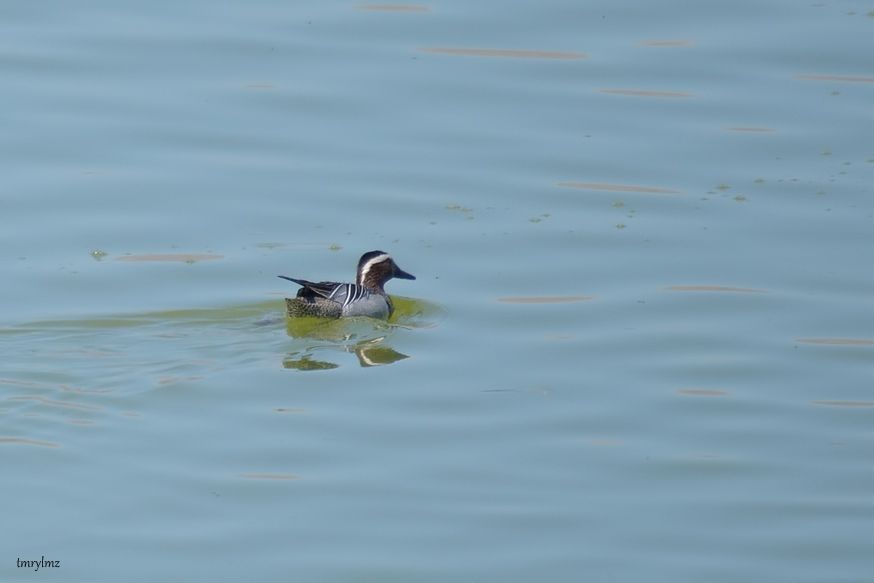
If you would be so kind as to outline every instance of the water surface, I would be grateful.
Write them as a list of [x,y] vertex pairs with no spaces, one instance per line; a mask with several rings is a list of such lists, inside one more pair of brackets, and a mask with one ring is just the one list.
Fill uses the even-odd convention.
[[[3,460],[0,580],[23,581],[52,575],[65,581],[293,579],[303,581],[871,581],[874,558],[874,396],[871,385],[874,362],[874,134],[871,6],[861,2],[445,2],[380,4],[335,2],[115,3],[14,3],[3,8],[0,66],[5,74],[0,191],[0,454]],[[296,289],[275,275],[350,281],[359,255],[374,248],[390,252],[417,280],[388,283],[399,310],[392,322],[286,322],[282,298]],[[35,572],[15,562],[43,558],[61,563]]]

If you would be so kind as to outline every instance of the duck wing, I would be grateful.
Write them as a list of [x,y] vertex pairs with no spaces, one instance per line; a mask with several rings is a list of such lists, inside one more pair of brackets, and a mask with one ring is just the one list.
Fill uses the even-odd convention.
[[358,287],[353,284],[349,284],[333,282],[311,282],[307,280],[299,279],[281,275],[277,277],[294,282],[302,286],[301,290],[298,290],[297,297],[306,298],[314,298],[318,297],[343,303],[349,294],[348,286]]
[[330,282],[311,282],[307,280],[289,277],[280,275],[279,277],[301,285],[302,287],[298,292],[297,297],[320,297],[332,300],[331,296],[336,292],[337,288],[345,284]]

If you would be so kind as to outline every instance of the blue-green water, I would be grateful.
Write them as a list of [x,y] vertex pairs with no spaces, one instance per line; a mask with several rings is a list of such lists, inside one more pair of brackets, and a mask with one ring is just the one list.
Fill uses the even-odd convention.
[[[4,80],[0,161],[0,455],[3,461],[0,580],[127,581],[183,580],[400,581],[874,581],[874,51],[874,4],[854,1],[794,2],[437,2],[397,5],[325,2],[85,2],[12,2],[0,7],[0,67]],[[418,280],[389,282],[400,311],[390,323],[363,321],[301,326],[283,321],[283,297],[296,288],[274,275],[349,281],[361,252],[386,249]],[[43,558],[60,566],[18,567],[18,561]]]

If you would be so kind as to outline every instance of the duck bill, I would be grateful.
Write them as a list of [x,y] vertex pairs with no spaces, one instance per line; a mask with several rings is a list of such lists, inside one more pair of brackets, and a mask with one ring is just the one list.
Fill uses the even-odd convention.
[[403,270],[396,266],[395,265],[393,276],[395,278],[406,279],[411,280],[415,280],[416,278],[415,276]]

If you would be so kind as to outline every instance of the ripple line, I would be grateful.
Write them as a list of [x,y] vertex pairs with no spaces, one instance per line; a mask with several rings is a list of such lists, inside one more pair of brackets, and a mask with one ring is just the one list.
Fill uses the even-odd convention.
[[666,288],[669,291],[692,291],[715,292],[746,293],[767,293],[767,291],[762,289],[737,287],[713,285],[673,285]]
[[83,411],[102,411],[101,407],[92,405],[88,405],[66,401],[55,400],[37,396],[16,396],[14,397],[9,397],[9,400],[22,401],[35,401],[47,406],[51,406]]
[[802,80],[829,81],[833,81],[855,83],[874,83],[874,77],[858,76],[834,75],[801,74],[803,75],[796,75],[795,78]]
[[635,185],[629,185],[602,183],[594,183],[570,181],[556,182],[556,186],[566,188],[599,191],[639,193],[666,194],[680,194],[681,192],[676,190],[657,187],[651,187]]
[[752,133],[772,133],[776,131],[774,128],[764,127],[728,127],[727,131],[737,132]]
[[53,442],[46,441],[27,438],[6,436],[0,436],[0,444],[5,444],[26,445],[43,447],[56,448],[60,447],[60,444]]
[[594,299],[594,296],[578,295],[580,296],[511,296],[498,298],[497,301],[505,303],[528,304],[544,304],[567,303],[586,301]]
[[874,401],[862,401],[840,400],[818,400],[811,402],[815,405],[824,406],[854,408],[874,408]]
[[640,45],[652,47],[685,47],[692,46],[692,42],[688,40],[678,39],[667,39],[661,40],[655,39],[657,40],[645,40],[640,42]]
[[114,258],[118,261],[133,262],[181,262],[192,263],[202,261],[222,259],[223,255],[211,254],[143,254],[141,255],[125,255]]
[[464,47],[423,47],[418,50],[429,53],[463,56],[497,57],[506,58],[526,58],[564,60],[578,60],[587,58],[585,53],[573,52],[533,50],[506,49],[470,48]]
[[695,96],[692,93],[676,91],[668,91],[646,90],[636,89],[614,88],[605,88],[597,90],[603,93],[628,96],[666,98],[686,98]]
[[797,338],[796,342],[805,344],[828,345],[851,346],[874,346],[874,339],[854,338]]
[[239,477],[250,479],[269,480],[285,480],[287,481],[300,479],[297,476],[292,474],[270,473],[240,473]]
[[715,389],[705,389],[690,388],[686,389],[681,389],[677,390],[677,393],[684,396],[720,397],[728,395],[727,391]]
[[356,10],[364,11],[387,12],[426,12],[430,11],[430,7],[426,5],[416,4],[364,4],[356,6]]

